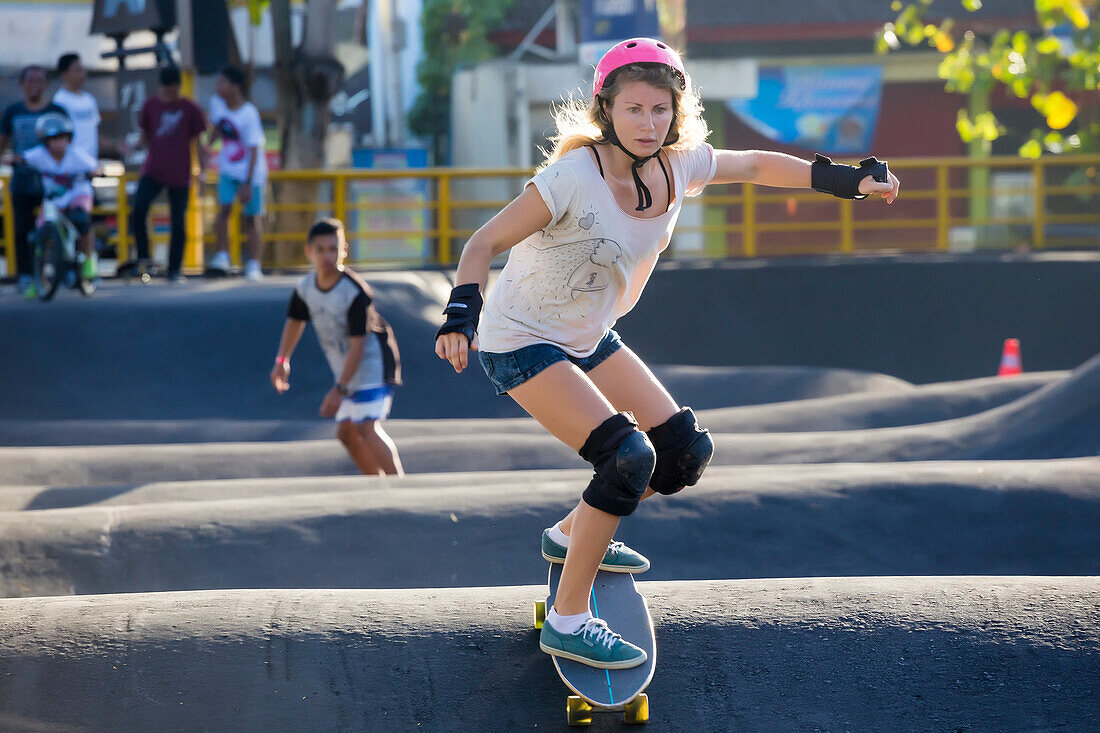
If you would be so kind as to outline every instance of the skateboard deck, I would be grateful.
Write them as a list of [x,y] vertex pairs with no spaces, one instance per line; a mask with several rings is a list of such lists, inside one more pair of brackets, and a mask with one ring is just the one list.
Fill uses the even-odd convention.
[[[615,670],[598,669],[571,660],[553,656],[553,663],[563,682],[589,706],[607,711],[625,711],[628,722],[644,722],[648,717],[648,699],[642,694],[652,678],[655,669],[656,649],[654,629],[645,598],[639,594],[632,574],[597,571],[590,601],[592,614],[606,621],[611,629],[628,641],[644,649],[647,654],[646,662],[634,668]],[[555,563],[550,565],[548,576],[549,594],[543,610],[543,617],[552,607],[564,565]],[[570,724],[583,724],[584,712],[575,700],[570,700],[567,707]],[[536,625],[541,626],[541,620],[536,617]]]

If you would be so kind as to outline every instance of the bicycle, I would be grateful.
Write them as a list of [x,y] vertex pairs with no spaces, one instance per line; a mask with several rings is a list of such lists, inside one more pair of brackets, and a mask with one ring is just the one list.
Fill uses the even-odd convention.
[[39,298],[43,301],[49,301],[63,282],[78,290],[85,296],[90,296],[97,288],[101,279],[97,277],[88,279],[83,276],[82,269],[84,253],[77,253],[76,245],[81,235],[73,224],[50,198],[44,198],[40,219],[41,223],[31,235],[33,247],[33,275]]

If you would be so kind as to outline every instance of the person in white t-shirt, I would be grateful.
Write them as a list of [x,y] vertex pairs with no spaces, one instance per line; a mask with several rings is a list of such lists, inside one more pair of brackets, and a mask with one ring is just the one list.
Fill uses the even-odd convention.
[[35,132],[41,144],[26,151],[19,161],[40,174],[44,198],[53,202],[65,215],[81,235],[83,255],[82,276],[89,279],[97,276],[97,266],[90,238],[85,236],[90,230],[90,215],[93,203],[93,191],[90,180],[98,168],[97,161],[72,143],[73,125],[69,118],[59,113],[50,112],[40,116],[35,125]]
[[79,56],[74,53],[66,53],[59,58],[57,66],[57,74],[63,85],[54,93],[53,101],[66,110],[73,123],[74,131],[72,144],[86,152],[93,160],[99,160],[100,136],[99,128],[102,121],[96,97],[84,89],[87,78],[87,71]]
[[[100,130],[101,117],[96,97],[84,89],[87,78],[87,71],[79,56],[74,53],[66,53],[59,57],[56,71],[63,85],[54,93],[53,102],[67,111],[73,126],[72,147],[79,149],[93,160],[98,161],[100,148]],[[88,227],[81,240],[83,250],[90,253],[93,249],[93,231]]]
[[258,109],[247,98],[245,73],[235,66],[228,66],[221,71],[216,83],[216,94],[211,98],[208,118],[212,126],[209,144],[220,138],[222,142],[217,164],[219,173],[218,188],[219,209],[215,225],[217,251],[208,266],[211,270],[225,272],[231,267],[228,251],[228,229],[233,200],[239,200],[248,230],[248,250],[244,276],[251,280],[262,280],[261,266],[262,246],[261,216],[264,212],[264,190],[267,178],[267,168],[264,150],[264,134]]
[[[593,464],[595,472],[579,503],[564,519],[542,533],[542,555],[551,562],[564,563],[560,586],[539,638],[542,651],[596,667],[627,668],[643,664],[647,654],[591,615],[588,599],[597,569],[643,573],[651,564],[643,555],[612,539],[621,520],[653,493],[671,494],[696,483],[711,459],[714,444],[689,407],[681,407],[612,329],[615,321],[633,308],[671,236],[685,196],[696,196],[710,183],[751,182],[768,186],[814,188],[846,199],[878,194],[892,204],[900,185],[886,165],[870,157],[858,167],[834,164],[821,155],[812,163],[777,152],[716,150],[709,145],[700,102],[678,54],[659,40],[638,38],[620,43],[605,54],[595,69],[592,101],[567,103],[555,111],[558,132],[548,159],[518,197],[471,236],[463,250],[443,325],[436,335],[436,353],[461,373],[473,349],[499,394],[508,394],[552,434]],[[509,251],[508,261],[483,305],[481,296],[493,256]]]

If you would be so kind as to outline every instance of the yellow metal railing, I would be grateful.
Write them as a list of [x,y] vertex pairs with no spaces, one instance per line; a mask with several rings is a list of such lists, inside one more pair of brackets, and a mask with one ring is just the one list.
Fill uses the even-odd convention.
[[[1049,156],[1034,161],[1017,158],[914,158],[889,161],[902,182],[901,196],[892,206],[839,200],[810,191],[762,188],[749,183],[707,187],[707,195],[685,201],[686,207],[703,206],[703,216],[681,216],[671,256],[750,257],[802,253],[854,253],[880,251],[931,251],[955,248],[1069,245],[1100,248],[1100,155]],[[310,222],[319,216],[335,216],[346,223],[354,261],[373,264],[432,265],[455,263],[465,238],[517,194],[531,170],[514,168],[490,169],[432,168],[428,169],[273,171],[270,175],[263,239],[268,267],[294,268],[305,264],[301,246]],[[137,177],[129,174],[114,180],[115,201],[105,201],[94,211],[100,236],[123,262],[131,256],[130,211],[127,192]],[[184,266],[192,270],[202,267],[204,251],[213,250],[214,185],[194,186]],[[2,241],[9,274],[15,272],[11,199],[4,179]],[[989,168],[994,184],[982,190],[966,186],[968,169]],[[229,228],[228,246],[232,258],[239,263],[243,236],[235,224]],[[153,206],[153,217],[162,217],[167,206]],[[167,241],[166,233],[152,235],[154,245]],[[693,247],[680,246],[691,239]]]

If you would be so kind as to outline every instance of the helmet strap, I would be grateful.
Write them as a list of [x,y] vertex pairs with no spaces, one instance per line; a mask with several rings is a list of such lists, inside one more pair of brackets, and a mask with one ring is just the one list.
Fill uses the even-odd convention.
[[644,211],[651,207],[653,202],[651,193],[640,177],[640,170],[646,162],[659,156],[661,149],[649,156],[641,157],[635,155],[621,144],[616,134],[612,131],[610,141],[632,159],[631,170],[638,197],[638,204],[636,211]]
[[635,210],[640,212],[646,210],[652,206],[653,201],[651,192],[640,177],[640,170],[646,162],[659,156],[663,146],[650,156],[640,157],[628,150],[620,141],[609,118],[605,115],[611,128],[608,140],[632,159],[631,170],[638,197],[638,205]]

